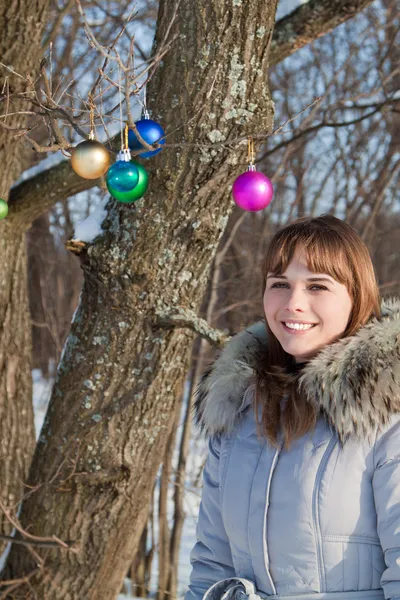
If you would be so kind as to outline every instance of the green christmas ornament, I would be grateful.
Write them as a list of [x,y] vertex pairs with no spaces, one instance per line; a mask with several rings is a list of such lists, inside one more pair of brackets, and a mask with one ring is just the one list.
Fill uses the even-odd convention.
[[8,212],[8,204],[4,199],[0,198],[0,220],[5,218],[7,216]]
[[134,160],[129,161],[137,168],[139,175],[138,183],[136,185],[132,190],[123,192],[124,191],[119,191],[110,186],[110,183],[108,183],[108,188],[111,194],[118,202],[127,203],[131,203],[136,201],[142,197],[145,193],[148,187],[149,179],[148,174],[145,168]]

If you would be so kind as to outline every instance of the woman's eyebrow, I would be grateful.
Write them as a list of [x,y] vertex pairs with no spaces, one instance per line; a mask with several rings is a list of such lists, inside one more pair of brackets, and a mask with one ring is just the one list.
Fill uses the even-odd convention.
[[320,281],[324,281],[328,282],[333,283],[333,281],[331,278],[327,277],[310,277],[306,279],[308,280],[307,281],[315,282]]
[[[309,277],[305,279],[305,281],[316,282],[325,281],[333,284],[333,280],[328,277],[322,276],[320,277]],[[271,278],[282,279],[287,280],[287,277],[283,275],[278,275],[269,274],[271,275],[267,275],[267,279]]]

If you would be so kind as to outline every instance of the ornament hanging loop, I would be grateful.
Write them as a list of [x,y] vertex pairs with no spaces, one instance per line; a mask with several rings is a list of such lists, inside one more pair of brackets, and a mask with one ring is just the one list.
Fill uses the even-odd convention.
[[150,119],[150,116],[147,108],[146,89],[146,82],[144,85],[143,108],[144,108],[144,119]]
[[89,93],[88,97],[89,105],[89,109],[90,129],[88,139],[90,140],[94,140],[95,138],[95,130],[94,115],[95,105],[93,101],[93,98],[91,93]]
[[254,163],[255,157],[254,141],[250,136],[248,139],[248,163],[249,161],[248,171],[256,171],[256,168]]
[[126,123],[124,133],[124,148],[125,150],[129,149],[128,140],[128,134],[129,128],[128,123]]
[[128,144],[128,135],[129,127],[127,122],[124,129],[124,142],[117,156],[117,161],[121,161],[128,162],[132,159],[131,154]]

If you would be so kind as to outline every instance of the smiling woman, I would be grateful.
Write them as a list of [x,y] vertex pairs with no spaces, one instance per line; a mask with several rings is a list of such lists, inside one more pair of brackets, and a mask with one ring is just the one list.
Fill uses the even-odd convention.
[[400,304],[394,300],[381,304],[370,256],[363,242],[347,224],[329,215],[298,220],[277,233],[271,241],[262,270],[265,319],[235,336],[201,380],[196,401],[197,422],[210,436],[208,459],[204,470],[202,500],[197,530],[198,541],[191,554],[193,568],[186,600],[257,600],[268,597],[279,600],[400,600]]
[[[262,269],[264,295],[263,300],[269,344],[265,349],[265,356],[257,368],[256,407],[263,405],[262,429],[271,443],[277,445],[277,434],[281,419],[285,441],[287,445],[313,428],[317,415],[299,388],[298,381],[301,374],[297,369],[293,378],[292,363],[304,363],[314,357],[325,347],[340,339],[351,336],[372,318],[380,316],[380,296],[369,251],[354,230],[345,222],[330,215],[324,215],[317,218],[301,218],[279,231],[270,243]],[[285,410],[281,411],[283,395],[285,398]]]

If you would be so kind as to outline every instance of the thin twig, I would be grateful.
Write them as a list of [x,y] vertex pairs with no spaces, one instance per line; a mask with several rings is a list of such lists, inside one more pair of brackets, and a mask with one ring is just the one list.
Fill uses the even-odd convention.
[[9,511],[5,506],[0,498],[0,508],[3,512],[8,520],[13,526],[18,531],[24,536],[30,540],[34,541],[45,542],[56,542],[60,546],[66,549],[68,549],[76,553],[77,550],[69,546],[69,544],[61,540],[56,536],[54,535],[50,537],[42,537],[33,535],[24,530],[17,519],[12,517]]
[[[56,542],[46,541],[41,542],[33,540],[26,540],[5,535],[0,534],[0,540],[2,540],[14,544],[28,546],[42,547],[46,548],[51,547],[59,548],[60,544]],[[73,543],[75,542],[70,542]]]
[[7,589],[0,595],[0,600],[6,600],[9,596],[10,592],[16,589],[25,583],[29,584],[30,579],[36,574],[40,572],[41,568],[36,568],[23,578],[11,580],[6,580],[0,581],[0,587],[4,587],[7,586]]

